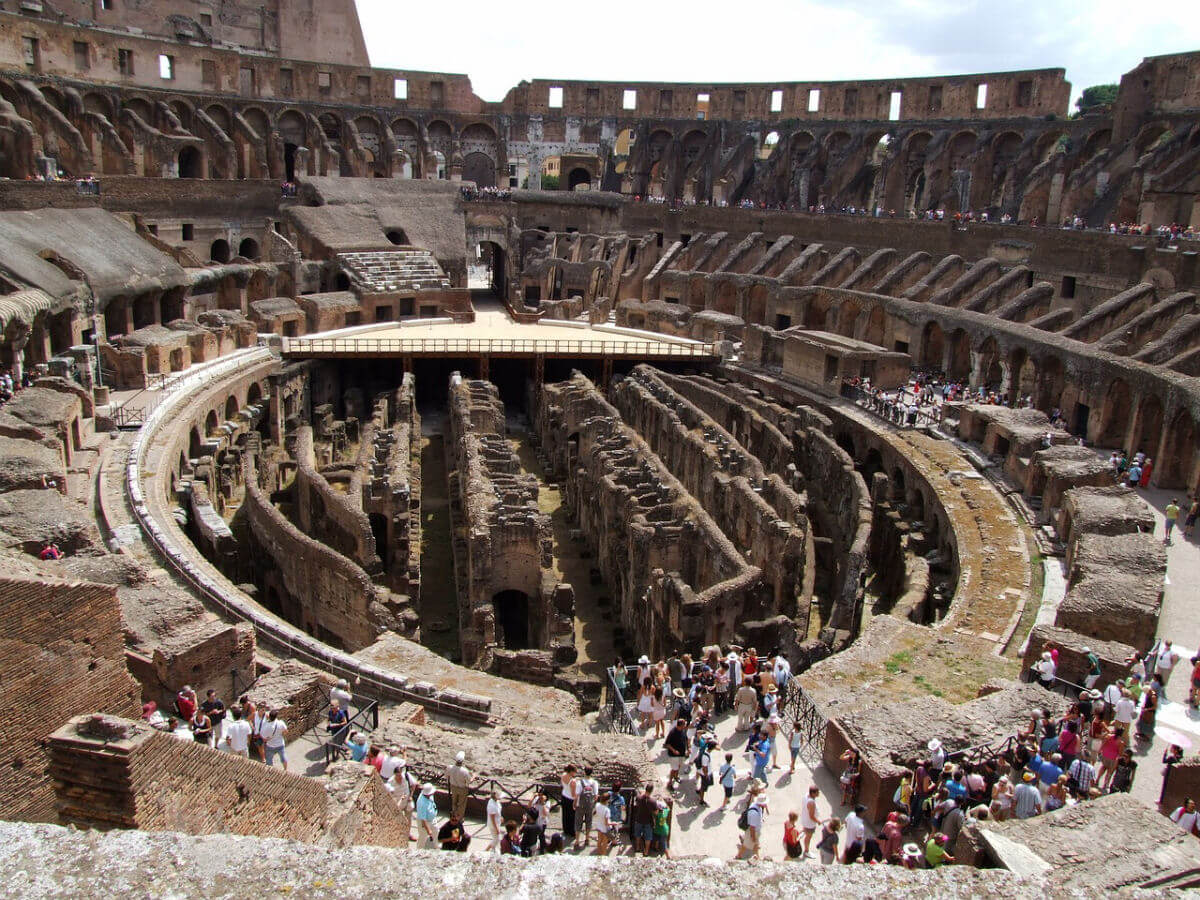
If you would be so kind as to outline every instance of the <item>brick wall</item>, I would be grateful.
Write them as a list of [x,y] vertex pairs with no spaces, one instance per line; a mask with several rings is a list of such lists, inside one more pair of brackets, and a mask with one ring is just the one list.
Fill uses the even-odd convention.
[[0,768],[0,793],[6,800],[4,819],[56,822],[53,792],[46,772],[45,738],[73,715],[99,710],[125,715],[139,715],[142,692],[125,667],[122,622],[115,587],[83,583],[35,582],[0,577],[0,678],[7,701],[0,703],[0,745],[3,749],[3,764]]
[[50,737],[51,771],[62,821],[95,828],[130,827],[152,831],[177,831],[192,834],[232,833],[284,838],[312,842],[321,836],[326,817],[326,793],[320,782],[159,732],[140,722],[90,715],[76,717]]

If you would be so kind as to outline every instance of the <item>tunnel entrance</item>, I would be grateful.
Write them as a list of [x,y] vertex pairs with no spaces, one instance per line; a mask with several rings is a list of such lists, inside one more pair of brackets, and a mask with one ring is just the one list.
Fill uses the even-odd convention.
[[513,590],[505,590],[496,594],[493,598],[496,619],[497,639],[504,648],[512,650],[527,649],[531,648],[529,622],[529,598],[524,592]]

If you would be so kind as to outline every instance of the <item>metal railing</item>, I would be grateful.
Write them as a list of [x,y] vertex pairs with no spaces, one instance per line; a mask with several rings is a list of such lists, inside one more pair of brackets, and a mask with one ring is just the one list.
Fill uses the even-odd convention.
[[907,403],[900,400],[886,398],[848,382],[843,382],[840,391],[841,396],[855,403],[863,409],[899,427],[937,426],[941,421],[941,412],[931,413],[918,407],[913,414],[909,412]]
[[797,678],[792,677],[786,683],[777,700],[777,711],[781,718],[792,723],[793,728],[801,733],[801,744],[798,756],[814,769],[823,763],[823,753],[828,721],[802,687]]
[[[1047,689],[1059,694],[1072,701],[1078,700],[1081,693],[1088,688],[1084,686],[1055,676],[1051,686]],[[1030,667],[1022,668],[1020,679],[1025,683],[1042,683],[1039,677]]]
[[110,416],[117,428],[137,428],[144,424],[146,418],[157,406],[161,401],[167,381],[166,373],[147,373],[146,386],[126,399],[119,405],[111,409]]
[[636,685],[638,670],[636,666],[625,666],[626,677],[624,691],[618,686],[615,666],[606,669],[608,700],[605,706],[605,714],[599,717],[600,721],[610,732],[637,735],[639,730],[632,713],[633,704],[629,697],[631,680]]
[[349,753],[346,742],[353,730],[362,730],[371,732],[378,728],[379,722],[379,705],[377,700],[370,700],[365,706],[361,706],[355,714],[349,718],[345,724],[332,733],[322,743],[326,766],[330,765],[336,759],[345,758]]
[[472,354],[495,355],[548,355],[643,356],[677,358],[717,357],[717,351],[714,343],[699,343],[687,344],[664,341],[625,339],[616,334],[613,340],[578,340],[531,338],[512,339],[500,338],[283,338],[282,353],[286,355],[354,355],[377,354],[400,355],[457,355]]

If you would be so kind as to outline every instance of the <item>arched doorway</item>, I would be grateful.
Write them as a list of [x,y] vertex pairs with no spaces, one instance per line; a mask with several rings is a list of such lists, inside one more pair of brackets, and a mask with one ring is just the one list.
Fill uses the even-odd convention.
[[494,161],[488,156],[481,152],[470,152],[464,157],[462,177],[463,181],[472,181],[480,188],[496,187],[496,169]]
[[947,376],[954,381],[965,381],[969,378],[971,365],[970,352],[970,338],[965,330],[959,329],[951,334],[950,349],[950,357],[948,365]]
[[575,191],[581,188],[585,190],[590,189],[592,179],[590,173],[586,168],[578,167],[571,170],[567,179],[567,187],[569,191]]
[[222,263],[228,263],[230,259],[230,247],[228,242],[223,239],[217,239],[212,244],[210,250],[210,259],[215,262]]
[[478,246],[478,257],[481,263],[487,266],[490,289],[502,297],[506,297],[507,285],[506,259],[504,249],[494,242],[490,241],[481,241]]
[[227,421],[231,421],[236,418],[238,410],[238,402],[236,396],[230,395],[227,399],[225,407],[225,417]]
[[239,256],[249,260],[255,260],[259,259],[260,253],[259,243],[254,238],[248,237],[240,241],[238,252]]
[[1157,462],[1155,481],[1160,488],[1187,488],[1192,474],[1197,440],[1196,426],[1189,412],[1185,409],[1179,411],[1172,420],[1163,445],[1162,456]]
[[524,592],[513,590],[507,590],[497,593],[493,598],[498,642],[507,649],[527,649],[531,647],[529,623],[529,598]]
[[401,246],[410,244],[404,229],[395,228],[387,231],[386,236],[389,242],[395,245]]
[[1118,378],[1111,383],[1106,393],[1102,410],[1101,427],[1095,439],[1099,446],[1121,448],[1128,430],[1132,405],[1130,388],[1124,380]]
[[217,414],[215,410],[211,410],[208,414],[205,420],[205,427],[206,435],[210,437],[215,436],[219,423]]
[[178,177],[193,179],[202,177],[201,168],[201,154],[197,148],[190,146],[182,148],[178,157]]
[[923,331],[920,364],[923,368],[940,371],[943,364],[945,348],[945,338],[943,330],[937,322],[929,322]]
[[1163,421],[1163,410],[1161,402],[1156,396],[1148,396],[1142,402],[1138,410],[1138,419],[1133,441],[1129,450],[1134,453],[1143,452],[1148,456],[1153,457],[1157,452]]

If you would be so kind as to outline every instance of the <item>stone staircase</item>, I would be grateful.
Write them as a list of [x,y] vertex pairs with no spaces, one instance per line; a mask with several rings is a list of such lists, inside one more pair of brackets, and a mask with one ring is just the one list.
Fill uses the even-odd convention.
[[432,255],[426,250],[396,250],[390,251],[356,252],[339,254],[336,259],[359,293],[392,293],[444,288],[450,288],[450,281]]

